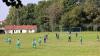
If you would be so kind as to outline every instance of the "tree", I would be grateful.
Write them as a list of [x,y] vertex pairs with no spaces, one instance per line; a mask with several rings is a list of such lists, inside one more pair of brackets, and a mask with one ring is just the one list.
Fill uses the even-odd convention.
[[71,10],[74,6],[76,1],[74,0],[64,0],[63,2],[64,8],[64,12],[67,12]]
[[74,27],[79,25],[80,21],[80,17],[79,16],[81,13],[81,6],[77,6],[75,7],[71,10],[63,15],[61,20],[61,24],[64,26],[66,26],[70,27],[74,26]]
[[[11,25],[26,25],[30,24],[28,25],[36,24],[34,23],[36,18],[35,17],[34,11],[35,5],[36,4],[29,4],[26,6],[24,6],[20,8],[16,9],[15,7],[11,7],[10,12],[9,10],[9,15],[7,17],[6,24]],[[9,24],[9,22],[10,22],[10,23]]]
[[60,2],[56,2],[49,6],[46,11],[47,14],[50,19],[49,24],[50,22],[51,30],[54,31],[55,27],[56,29],[57,23],[58,25],[61,18],[61,16],[63,12],[63,6],[62,2],[58,1]]
[[20,6],[17,10],[15,7],[11,7],[9,13],[7,17],[6,24],[9,25],[31,25],[35,24],[39,27],[37,28],[42,28],[38,30],[42,31],[52,31],[56,30],[59,26],[68,27],[78,27],[78,26],[80,27],[87,28],[87,25],[89,29],[90,28],[93,26],[91,25],[98,24],[100,23],[99,21],[100,11],[99,0],[41,0],[43,1],[39,1],[38,4],[29,4],[25,6],[21,7]]
[[86,0],[84,5],[83,8],[84,6],[83,11],[85,12],[87,21],[89,21],[86,23],[90,23],[94,21],[92,20],[95,19],[97,15],[97,13],[96,15],[97,9],[96,0]]
[[49,29],[49,27],[48,22],[44,22],[46,17],[46,19],[49,19],[48,15],[46,13],[46,8],[50,7],[48,6],[51,5],[51,1],[39,1],[38,5],[36,5],[35,10],[35,15],[37,18],[38,23],[37,21],[39,28],[41,28],[41,31],[45,31],[45,27],[46,29],[48,27]]

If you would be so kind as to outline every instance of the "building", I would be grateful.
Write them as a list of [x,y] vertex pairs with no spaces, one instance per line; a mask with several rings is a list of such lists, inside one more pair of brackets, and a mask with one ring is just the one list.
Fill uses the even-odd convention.
[[33,33],[37,31],[37,25],[9,25],[4,27],[5,31],[5,33],[13,34],[18,33]]
[[5,32],[4,28],[1,28],[0,26],[0,34],[5,34]]

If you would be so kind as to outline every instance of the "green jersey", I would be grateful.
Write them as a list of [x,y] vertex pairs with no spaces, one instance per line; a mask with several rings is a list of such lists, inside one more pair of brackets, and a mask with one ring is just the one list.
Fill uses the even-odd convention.
[[20,48],[21,44],[19,40],[17,40],[16,45],[17,48]]

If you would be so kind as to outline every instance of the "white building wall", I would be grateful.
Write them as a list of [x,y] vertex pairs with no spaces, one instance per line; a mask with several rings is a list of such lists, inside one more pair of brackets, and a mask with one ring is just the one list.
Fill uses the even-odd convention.
[[8,33],[6,29],[5,32],[6,35]]
[[28,30],[29,33],[35,33],[35,30]]
[[37,31],[35,30],[5,30],[5,33],[15,34],[18,33],[35,33]]
[[27,33],[27,30],[22,30],[22,33]]
[[8,33],[13,34],[13,30],[8,30]]
[[35,30],[30,31],[33,33],[35,33]]
[[14,33],[20,33],[20,30],[14,30]]
[[5,30],[5,34],[9,33],[9,31],[7,30]]

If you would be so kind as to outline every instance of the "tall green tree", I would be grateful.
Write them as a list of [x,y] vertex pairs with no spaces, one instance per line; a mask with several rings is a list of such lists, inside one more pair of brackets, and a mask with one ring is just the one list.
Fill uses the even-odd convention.
[[74,26],[74,27],[79,25],[80,21],[80,16],[79,16],[81,13],[81,6],[75,6],[77,7],[73,7],[75,8],[66,13],[62,16],[61,23],[63,26],[67,26],[70,27]]
[[51,27],[51,29],[53,32],[58,24],[59,26],[59,22],[61,18],[61,16],[63,12],[63,5],[61,1],[57,2],[56,2],[49,6],[46,11],[47,14],[50,19],[49,23]]
[[[9,12],[9,15],[7,17],[6,24],[11,25],[26,25],[30,24],[28,25],[34,24],[36,18],[35,17],[34,11],[35,5],[36,4],[28,4],[28,5],[17,9],[14,7],[11,8]],[[10,23],[9,24],[9,22],[10,22]]]
[[37,23],[39,27],[40,29],[41,27],[41,31],[45,31],[45,27],[46,29],[48,27],[49,29],[48,23],[43,21],[45,21],[45,18],[49,19],[46,13],[46,8],[50,7],[48,6],[52,4],[51,1],[40,1],[39,0],[38,5],[35,6],[35,16],[38,18],[35,20],[39,21]]

